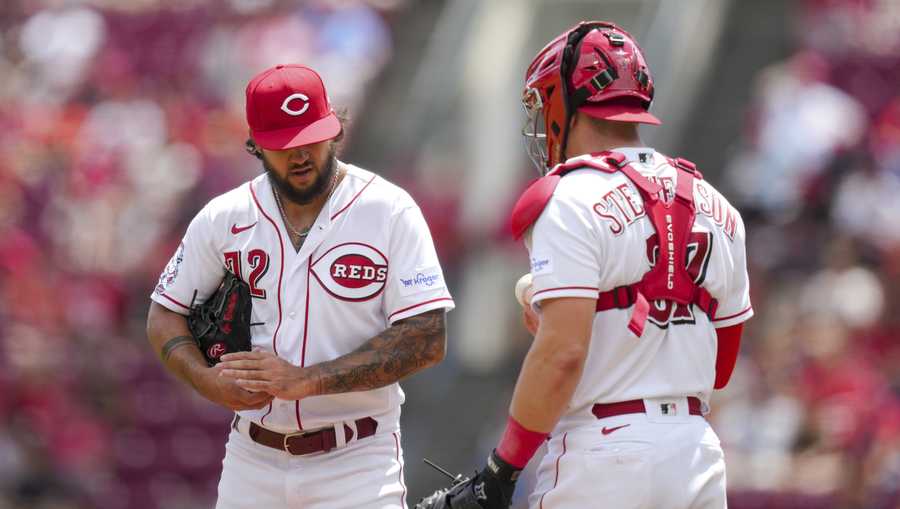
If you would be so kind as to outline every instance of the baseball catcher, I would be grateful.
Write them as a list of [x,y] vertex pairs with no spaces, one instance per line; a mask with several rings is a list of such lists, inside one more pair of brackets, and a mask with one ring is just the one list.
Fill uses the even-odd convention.
[[546,441],[549,449],[539,467],[528,507],[561,509],[610,506],[622,509],[722,509],[726,507],[725,459],[718,438],[705,418],[713,390],[726,386],[736,361],[743,323],[752,316],[743,226],[740,215],[689,161],[665,155],[642,143],[636,123],[656,125],[662,122],[649,111],[655,86],[641,48],[629,33],[610,22],[581,22],[547,44],[527,69],[523,97],[529,153],[542,175],[520,197],[509,220],[515,238],[523,240],[530,256],[531,272],[516,288],[526,328],[536,336],[520,370],[504,435],[479,474],[423,499],[419,508],[500,509],[509,507],[516,477]]

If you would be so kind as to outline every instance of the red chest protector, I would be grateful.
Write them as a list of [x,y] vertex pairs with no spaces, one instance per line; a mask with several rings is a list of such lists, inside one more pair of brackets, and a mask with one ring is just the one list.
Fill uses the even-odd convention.
[[512,231],[516,239],[520,239],[542,213],[560,180],[566,174],[577,169],[591,168],[608,173],[620,171],[634,184],[643,200],[645,213],[650,220],[659,238],[659,248],[655,265],[637,282],[599,293],[596,311],[634,307],[628,327],[637,337],[642,335],[650,308],[649,301],[666,300],[685,305],[696,305],[713,319],[717,303],[707,290],[696,284],[687,271],[687,247],[695,217],[695,207],[693,199],[694,179],[702,177],[693,164],[683,159],[669,160],[678,170],[675,195],[669,203],[665,201],[662,186],[649,180],[625,162],[625,155],[613,152],[592,153],[594,159],[575,161],[557,166],[549,173],[529,186],[516,203],[511,218]]

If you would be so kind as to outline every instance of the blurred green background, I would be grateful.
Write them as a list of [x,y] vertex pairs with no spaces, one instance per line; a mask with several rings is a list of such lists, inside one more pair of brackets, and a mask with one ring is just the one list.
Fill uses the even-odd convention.
[[[900,65],[900,2],[893,0],[457,0],[319,0],[2,0],[0,7],[0,418],[0,508],[211,509],[231,414],[204,401],[166,374],[145,342],[144,327],[149,294],[190,219],[208,199],[260,173],[260,165],[244,152],[243,88],[250,76],[275,63],[300,62],[321,71],[335,106],[348,108],[352,120],[342,157],[408,188],[429,221],[457,309],[451,313],[449,355],[441,365],[406,381],[403,432],[410,502],[447,481],[420,462],[425,455],[452,470],[468,472],[480,464],[501,433],[511,391],[530,338],[520,324],[512,284],[528,269],[525,250],[506,234],[506,216],[518,192],[535,176],[518,132],[524,120],[519,101],[525,67],[544,43],[581,19],[612,20],[635,34],[647,54],[658,90],[653,109],[665,125],[642,130],[646,142],[665,152],[693,160],[746,217],[755,317],[748,325],[734,379],[714,397],[711,419],[726,448],[731,508],[900,508]],[[525,474],[514,507],[522,508],[534,474]]]

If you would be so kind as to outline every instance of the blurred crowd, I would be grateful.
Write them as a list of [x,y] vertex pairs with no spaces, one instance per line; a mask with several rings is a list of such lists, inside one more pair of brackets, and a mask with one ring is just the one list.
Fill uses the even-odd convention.
[[[0,3],[0,382],[0,508],[191,509],[212,506],[230,413],[190,394],[163,371],[145,343],[143,328],[149,293],[191,217],[207,199],[255,175],[260,168],[244,151],[243,86],[256,71],[279,61],[304,61],[322,72],[333,102],[355,110],[394,52],[391,23],[404,1],[171,0],[67,1],[12,0]],[[890,0],[805,0],[796,15],[797,51],[787,60],[760,71],[739,152],[723,172],[706,171],[745,214],[756,317],[749,324],[736,374],[727,390],[716,394],[711,418],[725,445],[733,507],[816,507],[893,509],[900,506],[900,129],[900,4]],[[452,176],[423,183],[411,170],[390,176],[417,196],[429,220],[451,284],[474,244],[455,220],[461,197],[433,190]],[[502,419],[520,357],[510,358],[496,375],[505,385],[494,387],[467,382],[465,363],[451,357],[435,373],[432,385],[407,391],[439,399],[453,394],[477,408],[493,408]],[[471,439],[483,455],[497,423],[487,422],[484,430],[453,430],[457,440]],[[425,437],[408,430],[409,450]],[[420,427],[449,425],[435,417]],[[522,356],[526,342],[509,355]]]
[[244,86],[255,72],[280,61],[303,61],[322,72],[334,102],[353,108],[363,89],[390,57],[392,45],[387,19],[400,2],[293,2],[277,0],[80,2],[41,2],[24,0],[0,2],[0,231],[0,388],[0,508],[208,508],[215,493],[230,413],[193,396],[165,374],[147,346],[143,326],[150,290],[199,204],[260,172],[259,165],[245,153]]
[[900,210],[900,3],[887,1],[840,1],[810,0],[802,3],[795,20],[796,50],[788,59],[758,72],[741,149],[725,172],[727,194],[744,214],[756,317],[749,323],[735,377],[714,403],[714,423],[726,450],[730,485],[736,507],[900,508]]

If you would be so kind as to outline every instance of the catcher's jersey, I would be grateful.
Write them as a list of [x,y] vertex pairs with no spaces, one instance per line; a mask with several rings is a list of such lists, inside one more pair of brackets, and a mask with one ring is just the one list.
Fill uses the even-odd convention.
[[[707,181],[697,179],[694,190],[696,217],[688,249],[688,273],[718,300],[718,309],[713,320],[695,306],[682,306],[666,301],[652,302],[650,316],[640,339],[626,328],[634,307],[596,313],[589,353],[582,377],[571,402],[570,413],[582,412],[598,401],[609,403],[642,398],[696,396],[706,403],[714,385],[717,344],[715,329],[743,322],[752,316],[744,241],[744,225],[738,212]],[[575,170],[562,178],[544,211],[525,238],[531,260],[535,304],[547,298],[570,297],[597,298],[599,292],[638,282],[649,269],[657,237],[637,189],[622,172],[606,173],[592,169]],[[613,151],[623,153],[634,168],[673,193],[678,172],[664,156],[648,148],[621,148]]]
[[[193,219],[178,249],[163,272],[151,299],[170,310],[186,315],[196,290],[196,302],[201,302],[217,288],[227,267],[250,285],[253,303],[251,332],[253,348],[271,351],[296,365],[307,366],[332,359],[351,352],[396,321],[434,309],[454,307],[440,267],[429,230],[418,206],[405,191],[367,170],[341,163],[348,170],[320,213],[299,253],[291,244],[272,191],[270,181],[265,174],[210,201]],[[398,430],[400,407],[405,397],[398,383],[375,390],[312,397],[298,401],[275,400],[268,408],[240,412],[241,416],[274,430],[313,429],[370,415],[379,421],[379,432]]]

